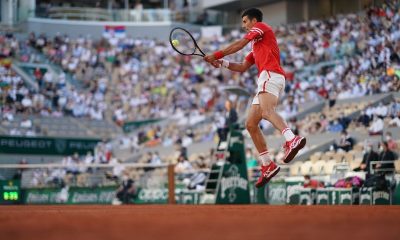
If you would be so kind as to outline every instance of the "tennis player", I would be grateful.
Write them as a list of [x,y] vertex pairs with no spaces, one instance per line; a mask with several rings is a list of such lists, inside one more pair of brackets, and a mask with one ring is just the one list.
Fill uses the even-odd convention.
[[[262,187],[273,177],[279,172],[280,168],[271,160],[265,140],[259,126],[260,120],[265,119],[272,123],[274,127],[282,133],[286,140],[284,145],[285,153],[283,161],[288,164],[306,144],[306,139],[300,136],[296,136],[287,125],[283,118],[275,111],[278,103],[278,99],[285,86],[285,73],[280,64],[280,54],[275,35],[271,27],[262,22],[263,14],[259,9],[253,8],[244,11],[242,15],[242,26],[248,33],[241,39],[231,44],[224,49],[213,53],[204,57],[204,59],[215,67],[222,66],[232,71],[243,72],[247,70],[255,63],[258,69],[257,92],[253,100],[252,104],[246,124],[246,127],[259,153],[259,159],[261,163],[261,175],[256,183],[256,187]],[[235,53],[245,47],[250,41],[252,45],[252,51],[247,55],[242,63],[235,63],[222,59],[225,56]]]

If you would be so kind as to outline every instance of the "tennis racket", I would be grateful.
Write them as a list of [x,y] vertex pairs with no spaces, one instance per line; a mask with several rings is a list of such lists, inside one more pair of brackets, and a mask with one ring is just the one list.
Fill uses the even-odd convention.
[[203,51],[201,50],[193,36],[192,37],[191,33],[184,29],[179,27],[177,27],[171,30],[169,39],[171,44],[172,48],[180,54],[190,56],[190,55],[195,56],[199,56],[204,57],[205,55]]

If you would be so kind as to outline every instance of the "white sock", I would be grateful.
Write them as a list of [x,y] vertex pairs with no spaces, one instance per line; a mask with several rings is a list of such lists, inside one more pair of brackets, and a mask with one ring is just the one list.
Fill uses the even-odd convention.
[[282,133],[284,136],[286,140],[286,141],[290,141],[295,138],[295,136],[293,132],[292,132],[290,128],[285,128],[282,132]]
[[266,166],[270,164],[271,163],[271,159],[269,155],[269,152],[267,151],[265,151],[259,154],[259,158],[261,161],[263,166]]

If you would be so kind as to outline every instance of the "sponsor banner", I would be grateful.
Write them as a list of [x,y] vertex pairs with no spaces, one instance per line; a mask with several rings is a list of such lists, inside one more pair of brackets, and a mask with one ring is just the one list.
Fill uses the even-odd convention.
[[353,194],[352,189],[336,189],[335,195],[336,193],[337,197],[335,198],[339,200],[338,204],[343,205],[352,205],[353,203]]
[[295,181],[290,181],[292,182],[286,182],[287,199],[287,203],[291,205],[296,205],[300,204],[300,191],[303,187],[303,182],[299,181],[293,182]]
[[375,205],[391,205],[391,194],[390,190],[373,190],[372,193],[372,204]]
[[352,189],[334,188],[318,188],[316,191],[316,201],[317,205],[351,205],[353,200],[352,193]]
[[319,205],[329,205],[330,201],[329,200],[329,193],[328,189],[323,189],[323,188],[321,189],[317,189],[316,194],[316,204]]
[[250,203],[250,199],[248,181],[247,177],[246,168],[242,166],[244,164],[224,164],[223,176],[220,181],[217,199],[217,203],[227,204],[244,203]]
[[49,188],[43,189],[24,189],[24,195],[23,202],[26,204],[111,204],[112,201],[115,195],[116,187],[103,187],[94,189],[94,188],[77,188],[66,189],[68,188],[60,189]]
[[54,189],[46,188],[44,189],[29,189],[23,190],[23,203],[28,204],[58,204],[67,203],[67,198],[62,194],[61,189]]
[[314,189],[308,188],[302,188],[298,191],[300,191],[299,195],[299,204],[302,205],[312,205],[314,203],[315,193],[316,191]]
[[362,205],[371,205],[372,203],[372,188],[360,188],[359,195],[359,204]]
[[[26,189],[24,192],[24,197],[23,202],[27,204],[111,204],[115,196],[117,187],[84,188],[75,187],[68,189]],[[135,203],[155,203],[160,204],[167,203],[168,199],[168,189],[139,189],[137,196],[133,201]]]
[[317,189],[305,188],[302,187],[302,182],[292,182],[276,181],[272,181],[264,187],[259,189],[255,189],[255,203],[266,203],[274,205],[281,205],[285,204],[294,205],[311,205],[315,203],[319,205],[351,205],[353,202],[353,194],[352,189],[332,188],[321,188]]
[[202,197],[204,193],[203,191],[199,191],[181,190],[176,190],[176,202],[179,204],[200,204],[201,197]]
[[139,204],[144,203],[160,204],[164,204],[168,203],[168,189],[166,188],[141,188],[143,189],[138,189],[137,196],[133,202]]
[[374,190],[371,188],[361,188],[360,191],[360,205],[389,205],[393,202],[391,202],[392,194],[390,190]]
[[85,154],[89,151],[92,151],[100,140],[101,139],[84,139],[62,138],[38,137],[20,137],[0,136],[0,153],[17,154],[28,154],[61,155],[71,155],[76,152],[80,154]]
[[72,188],[69,190],[68,197],[68,204],[110,204],[114,198],[115,197],[116,187],[104,187],[100,188],[95,188],[97,189],[89,188]]
[[[134,203],[139,204],[168,204],[168,188],[149,188],[145,189],[143,188],[138,190],[138,194],[134,200]],[[175,189],[175,199],[178,204],[200,204],[201,198],[205,191],[198,191],[182,189]]]
[[249,183],[247,175],[246,156],[245,157],[244,139],[241,130],[236,130],[232,125],[230,131],[230,136],[228,144],[227,149],[229,153],[226,157],[226,162],[223,166],[223,170],[222,175],[217,185],[217,189],[216,204],[250,204],[250,194]]
[[286,183],[284,182],[269,182],[271,183],[267,184],[268,191],[268,203],[272,205],[282,205],[286,204],[287,200],[287,194]]
[[276,205],[281,205],[285,204],[296,205],[300,204],[300,191],[302,188],[302,182],[298,181],[284,182],[286,181],[271,181],[270,183],[261,188],[255,188],[254,193],[255,193],[254,198],[254,203],[264,203]]
[[[57,189],[53,188],[37,189],[25,189],[24,191],[22,202],[26,204],[101,204],[111,204],[113,199],[114,200],[117,187],[84,188],[75,187],[68,189]],[[168,200],[168,188],[159,188],[157,189],[139,189],[137,194],[133,201],[136,204],[167,204]],[[204,193],[203,191],[193,191],[182,189],[176,189],[176,200],[178,204],[200,204],[200,200]]]

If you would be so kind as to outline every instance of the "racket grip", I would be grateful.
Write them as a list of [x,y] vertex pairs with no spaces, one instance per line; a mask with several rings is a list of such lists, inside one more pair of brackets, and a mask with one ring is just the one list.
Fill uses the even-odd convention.
[[217,51],[213,53],[214,56],[216,60],[220,59],[224,57],[224,55],[222,51]]
[[230,63],[229,62],[229,61],[222,59],[220,60],[222,60],[222,64],[221,65],[226,68],[228,68]]

